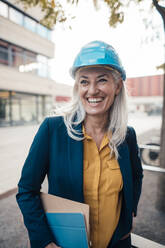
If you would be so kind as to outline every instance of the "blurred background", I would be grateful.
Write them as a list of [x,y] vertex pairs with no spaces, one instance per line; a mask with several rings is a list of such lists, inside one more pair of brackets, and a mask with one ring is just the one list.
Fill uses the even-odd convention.
[[[153,247],[160,247],[158,244],[165,245],[165,208],[163,204],[165,198],[164,193],[164,184],[165,166],[160,166],[160,149],[162,118],[165,46],[163,22],[161,16],[152,4],[153,0],[133,1],[125,0],[125,5],[121,6],[124,13],[124,19],[122,23],[111,25],[114,17],[110,19],[112,11],[105,1],[94,1],[90,0],[82,1],[69,1],[65,0],[59,1],[66,16],[60,17],[55,24],[41,22],[45,13],[39,5],[23,8],[26,1],[0,0],[0,248],[13,247],[27,248],[27,234],[22,221],[20,212],[15,201],[15,195],[22,167],[35,134],[44,117],[52,113],[53,109],[70,101],[74,82],[69,73],[74,57],[83,44],[93,40],[102,40],[114,46],[118,52],[127,73],[127,81],[129,109],[129,124],[135,128],[144,170],[144,181],[142,195],[139,206],[138,216],[135,221],[133,233],[158,243]],[[45,1],[50,7],[55,8],[56,1]],[[161,6],[165,7],[165,1],[158,1]],[[152,247],[147,245],[138,247]],[[127,7],[127,2],[131,2]]]

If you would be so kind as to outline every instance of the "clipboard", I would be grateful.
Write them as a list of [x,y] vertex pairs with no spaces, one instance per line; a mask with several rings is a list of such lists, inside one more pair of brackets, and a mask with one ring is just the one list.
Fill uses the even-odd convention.
[[63,248],[90,248],[90,237],[89,214],[89,205],[82,203],[77,202],[60,197],[44,193],[41,193],[40,195],[44,210],[47,218],[48,224],[54,236],[57,245]]

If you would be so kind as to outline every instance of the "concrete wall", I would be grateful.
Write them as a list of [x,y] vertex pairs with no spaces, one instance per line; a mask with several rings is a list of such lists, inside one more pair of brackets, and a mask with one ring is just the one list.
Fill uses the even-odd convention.
[[11,67],[0,65],[0,89],[7,90],[11,90],[21,92],[37,94],[51,95],[55,96],[59,95],[62,96],[66,96],[68,97],[72,95],[72,87],[68,85],[63,84],[59,84],[52,80],[45,78],[40,77],[29,73],[24,72],[20,72],[16,69]]
[[1,16],[0,17],[0,38],[5,40],[6,41],[13,43],[16,45],[23,47],[27,49],[35,52],[49,57],[52,58],[54,57],[54,43],[32,32],[17,24],[16,24],[8,19]]

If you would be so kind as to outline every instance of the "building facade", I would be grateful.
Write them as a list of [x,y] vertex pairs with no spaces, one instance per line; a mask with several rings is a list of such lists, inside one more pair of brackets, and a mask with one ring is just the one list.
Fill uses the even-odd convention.
[[142,97],[163,96],[163,79],[164,75],[162,74],[158,75],[154,75],[131,78],[128,78],[127,81],[128,90],[131,96],[138,97]]
[[128,78],[127,81],[127,87],[129,95],[129,102],[130,100],[129,108],[134,111],[139,110],[146,112],[149,114],[161,114],[162,109],[163,97],[163,88],[164,76],[165,75],[162,74],[158,75],[153,75],[138,77],[132,78]]
[[40,122],[49,111],[54,103],[57,96],[66,97],[70,97],[72,90],[70,86],[59,84],[54,81],[52,77],[51,60],[54,56],[55,45],[52,41],[52,31],[43,26],[39,22],[42,16],[41,11],[37,8],[28,9],[26,13],[21,5],[16,4],[14,0],[6,1],[0,1],[0,126],[21,125]]

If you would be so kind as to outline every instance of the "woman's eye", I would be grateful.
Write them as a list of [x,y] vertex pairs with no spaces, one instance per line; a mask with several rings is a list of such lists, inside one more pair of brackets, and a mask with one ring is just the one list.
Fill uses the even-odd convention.
[[83,80],[79,82],[81,83],[79,84],[83,85],[87,85],[89,83],[85,80]]
[[101,80],[100,78],[98,82],[107,82],[107,79],[103,78]]

